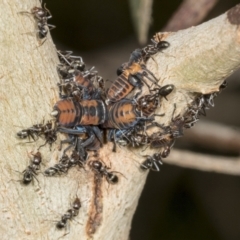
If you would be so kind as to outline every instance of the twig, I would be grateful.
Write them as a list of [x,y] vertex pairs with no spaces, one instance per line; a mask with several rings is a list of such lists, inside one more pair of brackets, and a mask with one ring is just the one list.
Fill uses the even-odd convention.
[[152,6],[153,0],[129,0],[129,2],[132,18],[134,26],[137,36],[138,40],[141,45],[146,44],[148,36],[148,33],[151,22]]
[[231,127],[220,124],[203,121],[200,121],[195,128],[191,129],[190,131],[186,131],[185,137],[184,140],[192,143],[197,144],[206,148],[223,152],[236,153],[240,153],[240,130],[235,127]]
[[194,26],[200,23],[214,6],[215,6],[218,1],[219,0],[201,0],[197,1],[193,0],[185,0],[174,14],[164,28],[163,31],[175,31],[188,28],[189,27]]
[[235,175],[240,175],[240,158],[233,157],[211,156],[213,155],[198,154],[191,152],[187,151],[173,150],[170,155],[168,159],[164,160],[164,163],[171,164],[183,167],[197,169],[197,170],[206,171]]
[[206,94],[219,91],[219,87],[225,79],[237,69],[240,67],[240,42],[238,38],[239,31],[238,26],[239,21],[238,16],[240,5],[237,5],[226,13],[216,18],[202,24],[198,26],[172,33],[160,33],[155,37],[170,42],[171,46],[162,53],[156,54],[148,63],[148,69],[152,71],[159,80],[160,85],[163,86],[167,84],[174,84],[176,91],[172,92],[168,98],[168,101],[163,101],[158,113],[165,113],[165,117],[159,118],[159,122],[163,124],[168,125],[173,113],[173,103],[177,104],[176,116],[183,113],[188,109],[197,93]]

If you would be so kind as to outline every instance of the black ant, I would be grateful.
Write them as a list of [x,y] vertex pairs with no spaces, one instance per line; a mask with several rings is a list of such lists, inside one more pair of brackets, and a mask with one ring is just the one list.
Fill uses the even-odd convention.
[[147,170],[149,169],[153,171],[160,171],[159,165],[162,165],[162,161],[160,160],[162,160],[161,155],[160,153],[156,153],[151,156],[150,155],[146,155],[147,159],[140,165],[140,168],[143,170]]
[[58,163],[53,166],[48,168],[44,171],[44,175],[50,177],[55,175],[58,174],[58,175],[65,174],[68,172],[69,166],[69,161],[62,161]]
[[146,62],[150,57],[158,52],[163,52],[161,51],[167,49],[170,45],[170,43],[166,41],[159,41],[159,42],[153,39],[151,39],[151,42],[154,44],[150,44],[148,45],[142,49],[141,50],[143,60]]
[[44,21],[39,21],[37,25],[38,27],[38,36],[40,40],[44,39],[42,43],[41,42],[41,46],[46,40],[46,38],[48,31],[54,29],[55,27],[54,25],[50,25],[48,24]]
[[77,164],[80,168],[84,168],[84,159],[82,159],[82,158],[78,151],[74,150],[73,150],[69,160],[69,167],[76,166]]
[[53,176],[57,174],[59,175],[67,173],[70,168],[76,166],[77,164],[80,168],[84,168],[84,161],[78,151],[74,149],[72,152],[71,156],[69,157],[64,153],[62,157],[60,158],[59,163],[55,164],[54,166],[50,167],[44,171],[44,175],[49,176]]
[[37,7],[33,7],[30,12],[23,11],[19,13],[23,13],[32,14],[37,24],[38,30],[38,37],[40,40],[45,39],[41,44],[41,45],[46,41],[46,37],[49,30],[51,30],[56,27],[47,23],[48,19],[52,18],[52,16],[50,12],[46,7],[46,4],[44,4],[44,8]]
[[[83,61],[82,57],[78,56],[74,56],[70,55],[74,52],[70,51],[62,51],[58,50],[57,52],[59,59],[61,63],[62,64],[59,64],[57,68],[59,71],[60,75],[65,79],[64,74],[66,74],[70,73],[70,70],[78,70],[82,72],[84,72],[85,68],[85,64]],[[93,69],[89,70],[90,71]]]
[[18,132],[17,135],[19,138],[24,139],[29,138],[29,140],[32,139],[33,141],[37,141],[39,137],[43,137],[45,139],[45,143],[39,147],[39,149],[47,144],[49,144],[51,148],[51,146],[57,139],[57,132],[54,125],[52,121],[48,121],[46,124],[40,123],[41,124],[36,124],[31,127],[24,129]]
[[57,174],[59,175],[67,173],[68,169],[70,168],[69,163],[70,165],[70,159],[66,154],[62,154],[64,155],[60,158],[59,163],[58,163],[53,166],[48,168],[44,171],[44,175],[49,177],[53,176]]
[[94,171],[102,176],[103,177],[104,175],[106,179],[109,183],[114,184],[118,183],[118,176],[113,173],[116,171],[113,171],[109,172],[108,169],[110,169],[110,168],[103,164],[101,161],[95,160],[96,161],[91,161],[90,160],[89,165],[93,170]]
[[158,52],[160,52],[165,49],[166,49],[170,46],[169,42],[165,41],[159,41],[159,42],[153,39],[151,39],[151,42],[154,44],[150,44],[145,47],[141,49],[136,49],[131,53],[130,58],[128,64],[137,63],[141,63],[141,62],[145,63],[150,57]]
[[[72,204],[70,209],[67,210],[65,214],[62,215],[61,220],[56,223],[56,228],[60,230],[62,230],[64,227],[65,229],[67,228],[67,224],[69,220],[73,220],[73,218],[77,216],[81,207],[81,202],[78,196],[76,196],[76,197]],[[70,233],[68,232],[67,231],[62,237]]]
[[26,129],[20,130],[22,131],[17,132],[17,136],[21,139],[26,139],[27,137],[30,141],[31,138],[33,141],[37,141],[39,137],[39,128],[37,127],[33,127],[36,125],[34,125],[31,127]]
[[[175,117],[174,116],[176,109],[176,104],[174,104],[174,107],[170,124],[168,125],[170,126],[162,126],[162,125],[155,122],[154,121],[150,127],[155,126],[159,127],[165,131],[160,135],[162,136],[166,136],[167,138],[168,134],[170,137],[168,138],[173,139],[178,138],[183,136],[183,131],[185,123],[186,120],[184,116],[182,117],[179,115]],[[155,133],[151,136],[153,136],[157,134],[159,135],[159,133]]]
[[41,153],[39,152],[34,153],[36,154],[31,154],[33,155],[33,159],[31,161],[30,165],[22,172],[23,174],[23,179],[21,181],[24,185],[28,185],[33,179],[34,178],[38,181],[37,177],[36,179],[37,171],[40,170],[40,165],[42,160]]
[[139,111],[145,116],[150,116],[155,113],[155,112],[158,106],[159,108],[160,102],[160,96],[165,98],[167,100],[166,96],[170,94],[173,90],[175,85],[169,84],[166,85],[158,88],[154,88],[154,89],[150,91],[155,93],[148,94],[141,97],[138,99],[135,98],[139,97],[137,96],[142,92],[137,93],[134,98],[135,99],[136,99],[138,112]]

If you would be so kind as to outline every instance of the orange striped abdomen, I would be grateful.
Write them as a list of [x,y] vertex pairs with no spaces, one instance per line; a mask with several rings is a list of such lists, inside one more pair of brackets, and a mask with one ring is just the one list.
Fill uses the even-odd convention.
[[58,111],[57,120],[60,126],[68,127],[72,127],[78,125],[98,125],[103,123],[106,119],[106,107],[103,101],[99,100],[83,100],[79,102],[75,101],[72,100],[74,99],[64,99],[59,101],[55,104],[54,109]]
[[128,78],[129,74],[127,72],[123,72],[112,84],[109,89],[107,93],[107,97],[108,101],[112,102],[116,102],[120,100],[126,96],[132,91],[134,87],[133,85],[129,83]]
[[86,88],[90,94],[93,91],[94,87],[92,81],[87,77],[89,76],[84,77],[80,71],[75,71],[75,73],[74,82],[78,85],[83,88]]
[[58,111],[57,120],[60,126],[68,127],[72,127],[76,125],[77,125],[79,119],[81,115],[81,110],[79,104],[71,99],[64,99],[59,101],[55,104],[54,109]]
[[116,103],[110,107],[108,115],[109,118],[105,125],[106,126],[109,128],[124,129],[131,127],[133,127],[138,121],[138,117],[139,117],[136,111],[135,110],[135,105],[131,102],[133,101],[124,99]]
[[81,111],[82,109],[82,114],[81,118],[79,122],[80,125],[98,125],[103,123],[106,119],[106,107],[103,101],[99,100],[82,100],[81,102],[80,100]]

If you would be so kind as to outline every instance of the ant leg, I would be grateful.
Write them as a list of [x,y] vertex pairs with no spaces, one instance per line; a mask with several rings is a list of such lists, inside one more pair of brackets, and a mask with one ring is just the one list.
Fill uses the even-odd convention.
[[175,117],[173,117],[175,113],[176,109],[176,103],[174,103],[174,109],[172,115],[172,122],[174,118]]
[[159,116],[160,117],[165,116],[165,113],[161,114],[154,114],[154,116]]
[[36,149],[39,151],[39,149],[47,144],[47,141],[44,141],[46,142],[38,147],[40,148]]
[[117,145],[116,142],[116,133],[114,129],[113,136],[113,147],[112,151],[115,152],[116,152]]
[[94,133],[98,139],[101,143],[101,147],[103,143],[103,138],[102,134],[100,130],[97,126],[93,126],[92,128],[91,126],[91,129]]
[[77,129],[71,129],[63,127],[60,127],[56,130],[62,133],[65,133],[74,135],[78,135],[83,133],[87,133],[87,131],[86,127],[78,126],[77,125]]
[[41,189],[39,181],[35,175],[34,174],[32,175],[34,178],[38,183],[38,187]]
[[[148,88],[150,92],[151,87],[142,77],[142,80]],[[149,78],[149,80],[150,80],[150,79]],[[153,84],[154,84],[154,83],[153,82]]]
[[[46,8],[46,2],[44,5],[44,9],[48,12],[49,16],[48,15],[47,19],[53,18],[52,17],[50,10]],[[41,2],[41,4],[42,4],[42,3]]]
[[78,138],[77,141],[76,147],[76,151],[77,151],[81,160],[81,161],[85,161],[84,162],[88,159],[88,152],[86,151],[84,146],[83,145],[82,141]]
[[152,159],[153,166],[156,168],[153,168],[152,166],[151,170],[154,171],[160,171],[160,169],[156,161]]
[[[66,227],[66,233],[64,234],[60,237],[57,239],[60,239],[64,237],[70,233],[70,227],[69,223],[67,224],[69,227]],[[68,228],[69,228],[69,229],[68,230]]]
[[136,93],[133,99],[133,101],[137,102],[137,98],[141,95],[142,91],[142,87],[139,92]]
[[64,155],[65,153],[65,152],[71,148],[72,146],[73,148],[75,144],[76,146],[76,137],[72,135],[69,135],[69,138],[66,139],[61,141],[60,143],[60,147],[59,150],[63,149],[62,148],[62,144],[67,143],[72,144],[64,150]]
[[50,31],[51,30],[55,28],[56,28],[56,26],[48,24],[47,25]]

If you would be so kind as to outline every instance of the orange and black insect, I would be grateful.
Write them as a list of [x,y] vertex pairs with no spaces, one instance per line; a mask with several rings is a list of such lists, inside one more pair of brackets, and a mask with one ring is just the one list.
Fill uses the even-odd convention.
[[57,118],[57,122],[59,126],[68,127],[73,127],[77,125],[99,125],[103,123],[106,119],[106,107],[103,101],[99,100],[90,100],[74,101],[74,100],[70,98],[71,99],[65,99],[58,101],[55,105],[53,109],[52,115],[56,117]]
[[132,127],[136,125],[140,120],[146,121],[149,119],[141,115],[141,113],[136,109],[136,105],[132,100],[126,99],[122,99],[122,100],[108,107],[108,118],[102,126],[103,128],[122,129],[127,129]]
[[[68,79],[64,79],[63,83],[58,84],[60,92],[60,97],[62,98],[73,97],[77,100],[86,99],[95,99],[100,97],[96,94],[100,92],[96,90],[93,84],[93,81],[91,80],[92,76],[89,72],[85,74],[78,70],[75,70],[70,74],[70,70],[69,73],[70,75],[65,75],[69,77]],[[63,91],[64,95],[62,93]]]
[[113,82],[109,89],[107,93],[107,98],[106,103],[112,102],[116,102],[127,96],[135,87],[141,88],[144,82],[149,88],[149,86],[143,77],[145,77],[152,82],[158,86],[156,78],[151,71],[147,70],[145,64],[148,59],[153,55],[160,51],[169,47],[171,45],[165,41],[156,41],[152,39],[153,44],[147,46],[142,49],[137,49],[132,52],[128,63],[124,63],[117,71],[118,78]]
[[[107,92],[107,96],[106,103],[116,102],[119,101],[127,96],[135,87],[142,88],[144,82],[149,88],[149,86],[147,83],[144,79],[144,77],[145,77],[155,84],[157,85],[157,80],[153,74],[148,70],[144,64],[140,64],[136,62],[127,65],[127,67],[123,69],[122,73],[118,77],[111,85]],[[148,76],[151,75],[151,77]]]
[[88,93],[89,94],[91,95],[94,90],[93,82],[90,80],[90,76],[92,75],[87,74],[84,76],[80,71],[76,70],[75,72],[74,70],[74,76],[73,81],[77,86],[82,88],[87,89]]
[[161,157],[165,158],[166,157],[169,155],[171,148],[175,142],[175,139],[171,133],[167,132],[162,132],[164,133],[158,132],[156,133],[154,133],[150,136],[149,137],[150,147],[153,148],[163,148],[161,155]]
[[[68,51],[64,52],[58,50],[59,61],[60,59],[61,64],[59,64],[57,68],[59,75],[61,79],[61,83],[58,84],[60,92],[60,98],[64,98],[73,97],[78,101],[82,99],[101,99],[101,89],[103,88],[102,83],[102,77],[98,76],[97,71],[94,71],[94,67],[88,70],[85,70],[85,65],[81,57],[75,56],[71,56],[72,52]],[[99,87],[99,89],[93,85],[96,83]]]
[[[101,127],[104,128],[110,128],[110,131],[108,133],[108,140],[113,141],[114,143],[113,151],[116,151],[116,143],[124,144],[128,144],[129,142],[132,137],[131,132],[136,130],[138,125],[142,127],[146,122],[151,121],[154,119],[151,117],[146,116],[142,116],[141,112],[137,110],[136,105],[132,100],[126,99],[124,99],[108,107],[108,118],[105,122]],[[130,138],[127,137],[130,136]]]
[[[81,71],[75,70],[73,74],[73,83],[77,88],[82,90],[82,93],[83,99],[101,99],[101,91],[104,87],[102,83],[102,77],[98,76],[96,71],[91,71],[91,69],[89,70],[84,72],[84,75]],[[95,88],[93,81],[96,80],[96,84],[100,85],[98,89]],[[76,94],[73,91],[72,95]]]

